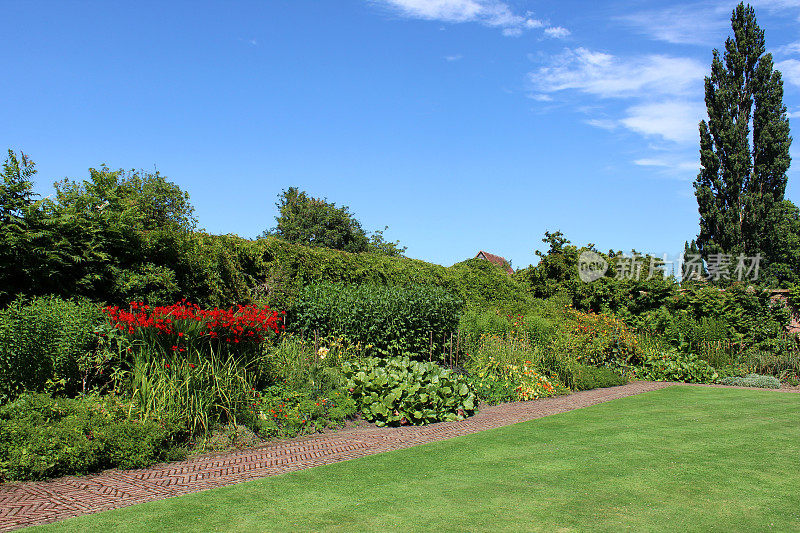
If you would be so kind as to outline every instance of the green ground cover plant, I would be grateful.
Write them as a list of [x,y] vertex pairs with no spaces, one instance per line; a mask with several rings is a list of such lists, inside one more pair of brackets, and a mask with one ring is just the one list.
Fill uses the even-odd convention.
[[776,378],[772,376],[767,376],[755,374],[749,374],[742,377],[734,376],[723,378],[719,380],[719,384],[727,385],[751,387],[780,389],[780,381]]
[[[775,392],[677,386],[468,436],[203,492],[60,522],[32,531],[193,531],[201,524],[209,530],[246,531],[261,529],[268,523],[270,531],[326,530],[551,531],[709,531],[800,530],[800,496],[794,488],[800,480],[797,470],[785,467],[800,453],[800,429],[795,421],[800,395]],[[455,513],[451,502],[466,502]]]
[[461,420],[473,414],[476,407],[476,396],[465,378],[432,362],[415,361],[405,357],[369,358],[343,364],[342,369],[347,381],[347,386],[364,418],[379,425],[419,425],[433,422]]

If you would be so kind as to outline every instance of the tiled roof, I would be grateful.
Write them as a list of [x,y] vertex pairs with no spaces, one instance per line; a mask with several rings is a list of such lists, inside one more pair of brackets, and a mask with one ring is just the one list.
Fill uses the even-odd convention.
[[480,258],[488,261],[505,269],[509,275],[515,273],[506,259],[500,256],[486,252],[482,250],[476,255],[476,258]]

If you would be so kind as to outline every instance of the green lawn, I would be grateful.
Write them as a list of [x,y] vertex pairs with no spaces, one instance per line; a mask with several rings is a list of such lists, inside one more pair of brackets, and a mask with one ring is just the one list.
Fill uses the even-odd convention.
[[800,530],[800,394],[678,386],[469,436],[204,492],[69,520],[41,528],[51,531],[296,531],[319,530],[364,531],[547,531],[690,530],[695,531]]

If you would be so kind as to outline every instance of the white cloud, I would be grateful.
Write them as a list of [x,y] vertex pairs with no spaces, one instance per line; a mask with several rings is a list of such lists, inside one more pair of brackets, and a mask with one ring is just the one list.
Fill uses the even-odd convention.
[[698,136],[698,124],[704,116],[705,109],[701,104],[687,101],[672,100],[654,103],[646,103],[633,106],[627,109],[625,118],[620,120],[621,124],[633,131],[646,136],[656,136],[668,141],[679,143],[688,143],[697,142]]
[[452,62],[461,60],[464,57],[460,54],[455,54],[453,55],[449,55],[444,57],[445,61]]
[[369,0],[372,2],[388,6],[406,17],[453,23],[476,22],[487,26],[500,28],[505,36],[519,36],[526,30],[544,27],[544,23],[540,20],[532,17],[530,13],[523,15],[513,12],[509,5],[499,0]]
[[800,60],[792,59],[788,59],[775,64],[776,68],[781,71],[784,80],[797,86],[800,87]]
[[549,27],[544,30],[545,35],[549,37],[556,38],[564,38],[570,35],[572,33],[567,29],[560,26],[556,26],[554,27]]
[[726,6],[701,4],[672,6],[661,10],[652,10],[629,14],[618,19],[638,32],[655,40],[676,44],[693,44],[706,45],[724,42],[726,31],[730,26],[730,9]]
[[590,119],[585,121],[586,124],[602,129],[609,131],[615,131],[619,125],[617,121],[609,119]]
[[800,55],[800,40],[795,42],[791,43],[777,47],[774,51],[780,54],[791,55]]
[[554,99],[552,97],[546,94],[542,94],[541,93],[537,94],[529,94],[528,97],[536,101],[543,102],[550,102]]
[[[642,34],[656,40],[677,44],[712,45],[722,48],[725,38],[731,33],[730,20],[731,13],[739,0],[718,0],[716,1],[704,1],[667,7],[663,9],[646,10],[619,17],[617,19]],[[771,12],[776,12],[800,8],[800,0],[750,0],[750,4],[757,8],[762,8]]]
[[692,161],[680,158],[676,156],[662,158],[641,158],[633,161],[633,165],[650,168],[658,171],[658,173],[664,176],[686,181],[694,179],[699,171],[700,167],[699,161]]
[[699,162],[693,161],[685,161],[679,162],[667,161],[662,159],[648,158],[643,158],[632,161],[635,165],[640,166],[661,167],[679,170],[690,170],[699,171],[700,167]]
[[800,110],[798,110],[796,111],[787,113],[787,116],[790,118],[800,118]]
[[555,59],[551,65],[539,68],[536,72],[530,74],[530,81],[541,92],[553,92],[565,90],[575,90],[605,98],[638,96],[643,94],[678,95],[696,91],[704,77],[706,68],[694,59],[658,55],[640,56],[624,59],[606,53],[593,51],[583,48],[572,49],[568,49]]

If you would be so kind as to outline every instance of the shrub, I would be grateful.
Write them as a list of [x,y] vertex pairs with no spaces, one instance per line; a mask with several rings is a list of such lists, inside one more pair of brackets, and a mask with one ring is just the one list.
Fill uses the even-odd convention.
[[749,374],[743,377],[735,377],[733,376],[720,379],[718,383],[725,385],[750,387],[767,388],[777,389],[780,388],[780,381],[776,378],[772,376],[753,374]]
[[179,459],[186,451],[180,446],[186,433],[179,426],[167,421],[142,421],[126,418],[131,406],[123,405],[111,398],[54,399],[44,394],[25,395],[0,408],[0,477],[16,480],[43,479],[64,475],[81,474],[112,467],[131,468],[143,467],[158,461]]
[[429,353],[432,334],[434,353],[442,348],[442,336],[456,331],[461,305],[460,300],[441,288],[417,285],[411,286],[390,286],[370,285],[350,286],[338,284],[319,284],[306,288],[288,314],[289,329],[295,332],[309,334],[316,331],[325,336],[341,336],[352,342],[371,346],[373,354],[382,356],[393,355],[411,356]]
[[661,353],[648,356],[642,366],[636,371],[637,377],[647,380],[660,381],[676,381],[694,383],[714,383],[718,376],[714,368],[704,360],[692,354],[685,354],[673,351],[666,351]]
[[585,365],[577,365],[575,375],[573,388],[578,391],[617,386],[627,384],[627,378],[609,368],[603,367],[596,367]]
[[586,313],[569,309],[564,325],[567,329],[564,336],[563,348],[574,355],[577,360],[584,364],[595,366],[602,366],[609,365],[619,368],[626,368],[638,362],[641,354],[638,345],[638,338],[621,320],[613,316],[604,314]]
[[536,314],[509,314],[496,309],[487,309],[483,310],[472,308],[466,310],[460,319],[459,329],[464,339],[476,339],[485,334],[500,336],[509,336],[529,340],[532,344],[540,346],[546,345],[556,334],[556,328],[550,320]]
[[277,437],[285,438],[295,436],[299,434],[319,431],[331,427],[337,427],[356,413],[356,402],[344,388],[332,388],[323,393],[310,389],[298,390],[278,385],[265,389],[259,397],[258,408],[259,419],[256,426],[259,434],[264,438]]
[[540,373],[533,365],[532,361],[525,361],[520,364],[505,363],[490,357],[483,365],[471,367],[469,382],[479,398],[490,404],[494,404],[512,401],[528,401],[546,397],[552,397],[569,391],[555,379],[548,378]]
[[343,372],[348,381],[347,386],[364,418],[380,426],[409,424],[420,425],[438,421],[460,420],[474,413],[476,399],[465,378],[434,363],[414,361],[406,357],[393,357],[384,359],[370,358],[343,364]]
[[48,382],[60,381],[68,393],[78,392],[81,387],[80,364],[87,354],[92,351],[95,343],[94,328],[101,319],[99,308],[93,304],[83,301],[65,300],[52,296],[34,298],[28,301],[17,299],[0,313],[0,403],[13,398],[25,391],[42,391]]
[[[522,338],[484,334],[466,347],[469,351],[465,354],[466,358],[465,366],[473,374],[483,369],[497,366],[501,368],[529,366],[536,369],[536,373],[542,373],[555,386],[559,383],[572,388],[574,378],[575,356],[568,351],[562,348],[563,336],[556,336],[547,346],[540,346],[533,344],[531,338]],[[499,390],[488,395],[485,391],[482,397],[488,402],[490,397],[506,398],[498,401],[511,401],[515,397],[510,394],[505,396]]]

